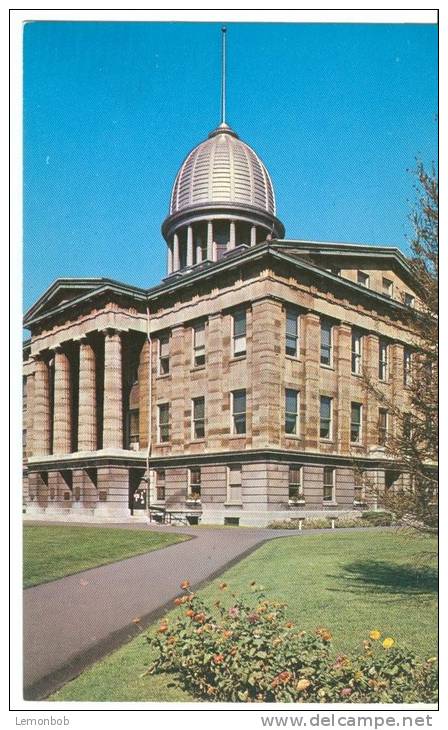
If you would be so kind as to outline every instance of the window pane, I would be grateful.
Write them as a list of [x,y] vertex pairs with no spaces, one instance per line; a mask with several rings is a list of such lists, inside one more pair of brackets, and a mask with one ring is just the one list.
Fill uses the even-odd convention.
[[296,414],[297,410],[298,392],[294,390],[290,389],[286,389],[285,394],[285,404],[287,413],[292,413]]
[[194,346],[197,347],[201,347],[205,345],[205,326],[204,324],[200,324],[195,326],[194,331]]
[[195,420],[198,419],[203,419],[205,414],[205,399],[203,398],[197,398],[199,399],[194,399],[193,404],[194,402],[194,416]]
[[288,311],[286,321],[286,333],[289,335],[297,336],[298,328],[298,319],[297,314],[291,311]]
[[330,419],[331,413],[331,399],[328,397],[321,397],[320,404],[320,410],[321,418],[328,419]]
[[246,390],[233,391],[233,410],[234,414],[246,412]]
[[246,334],[246,311],[236,312],[233,316],[234,328],[234,338]]

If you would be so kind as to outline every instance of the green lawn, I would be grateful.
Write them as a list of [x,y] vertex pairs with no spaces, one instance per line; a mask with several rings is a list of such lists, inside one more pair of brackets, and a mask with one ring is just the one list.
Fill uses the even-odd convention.
[[[265,587],[268,597],[287,601],[290,615],[302,628],[312,630],[319,625],[326,625],[333,632],[335,651],[356,649],[373,627],[407,645],[422,656],[429,657],[437,651],[436,543],[434,539],[421,536],[411,537],[402,533],[366,530],[361,533],[335,532],[277,539],[267,543],[200,592],[205,598],[232,601],[230,593],[219,592],[218,585],[223,580],[228,583],[230,592],[247,592],[249,583],[255,579]],[[55,701],[193,701],[191,697],[176,685],[171,676],[164,675],[140,677],[152,657],[143,637],[139,636],[87,670],[49,698]]]
[[113,528],[66,526],[36,526],[24,525],[24,586],[28,587],[49,581],[87,569],[158,549],[186,539],[187,537],[171,533],[154,533],[144,529],[140,530]]

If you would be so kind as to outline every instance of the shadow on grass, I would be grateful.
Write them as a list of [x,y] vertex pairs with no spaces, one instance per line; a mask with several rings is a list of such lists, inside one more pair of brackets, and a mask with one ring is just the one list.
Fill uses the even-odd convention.
[[340,588],[334,588],[329,590],[342,590],[346,592],[381,595],[390,599],[394,596],[400,596],[404,598],[415,597],[430,599],[438,592],[438,574],[436,569],[428,566],[416,566],[402,565],[387,561],[369,560],[358,560],[344,566],[344,574],[335,577],[344,582],[344,586]]

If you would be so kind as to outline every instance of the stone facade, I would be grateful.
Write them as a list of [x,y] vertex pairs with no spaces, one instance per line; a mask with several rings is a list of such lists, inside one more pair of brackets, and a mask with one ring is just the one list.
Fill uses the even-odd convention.
[[[157,290],[117,291],[112,284],[91,290],[89,301],[73,299],[68,311],[58,306],[57,285],[30,317],[31,341],[25,347],[26,514],[64,514],[67,519],[114,519],[143,514],[144,502],[211,523],[267,524],[276,519],[327,512],[333,515],[359,508],[359,491],[355,494],[355,468],[363,468],[381,485],[396,468],[388,463],[378,433],[378,403],[364,385],[363,371],[378,381],[381,339],[387,346],[386,378],[379,386],[402,405],[406,399],[403,366],[405,348],[413,347],[414,335],[406,326],[405,308],[398,300],[384,298],[314,264],[312,272],[299,257],[285,263],[281,241],[272,241],[244,251],[225,262],[188,272],[181,281],[168,277]],[[287,433],[286,392],[298,403],[294,433]],[[331,400],[329,433],[321,434],[321,396]],[[297,317],[295,352],[288,350],[287,317]],[[244,352],[237,352],[235,315],[244,321]],[[195,333],[198,323],[203,327],[203,356],[195,363]],[[323,322],[330,328],[328,362],[321,362]],[[359,405],[359,439],[352,441],[352,403]],[[359,367],[353,363],[352,332],[360,335]],[[387,428],[393,430],[393,419],[389,414]],[[149,496],[145,490],[149,463]],[[408,280],[401,284],[412,294]],[[235,425],[239,416],[245,426]]]

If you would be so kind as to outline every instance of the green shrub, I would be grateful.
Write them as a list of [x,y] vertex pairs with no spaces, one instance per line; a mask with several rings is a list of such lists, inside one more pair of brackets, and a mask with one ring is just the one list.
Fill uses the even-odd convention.
[[253,582],[253,600],[234,599],[229,609],[217,601],[211,609],[191,591],[186,580],[182,585],[185,594],[174,602],[183,609],[183,615],[172,620],[163,619],[154,637],[147,637],[148,643],[158,649],[158,658],[147,670],[148,675],[160,672],[174,673],[181,685],[197,699],[220,702],[355,702],[389,703],[436,702],[437,676],[434,657],[422,662],[405,648],[397,646],[392,638],[382,639],[380,632],[374,629],[364,642],[362,651],[352,656],[343,655],[335,656],[331,649],[332,636],[327,628],[320,627],[312,634],[302,631],[286,618],[286,604],[267,600]]
[[384,511],[368,511],[362,513],[361,518],[371,526],[391,526],[394,522],[394,518],[392,514],[388,512]]
[[298,518],[292,518],[288,520],[279,521],[275,521],[269,524],[267,528],[274,529],[300,529],[300,522],[302,522],[302,529],[327,529],[331,528],[331,521],[324,517],[322,518],[304,518],[301,520]]
[[335,527],[338,528],[368,527],[369,526],[358,517],[342,517],[335,520]]

